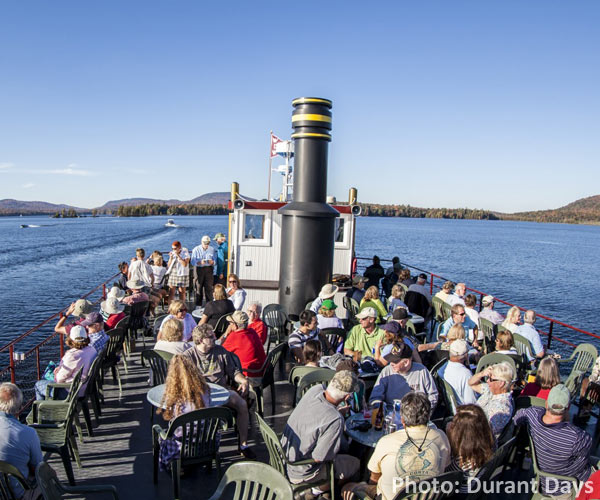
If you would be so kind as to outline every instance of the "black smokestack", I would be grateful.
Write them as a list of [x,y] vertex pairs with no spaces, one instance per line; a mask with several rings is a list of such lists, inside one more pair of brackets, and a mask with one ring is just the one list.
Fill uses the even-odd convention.
[[326,202],[327,181],[328,144],[331,140],[331,113],[332,101],[320,98],[298,98],[291,103],[294,107],[292,118],[293,135],[295,147],[293,201],[278,210],[282,215],[282,227],[280,271],[279,302],[289,314],[298,314],[304,309],[307,302],[317,296],[322,286],[331,281],[333,267],[335,218],[340,214]]

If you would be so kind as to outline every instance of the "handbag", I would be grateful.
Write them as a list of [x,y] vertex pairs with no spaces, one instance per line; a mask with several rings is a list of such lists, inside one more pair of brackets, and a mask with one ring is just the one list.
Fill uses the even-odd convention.
[[42,377],[44,379],[53,382],[55,381],[54,372],[55,369],[57,365],[54,361],[50,361],[47,366]]

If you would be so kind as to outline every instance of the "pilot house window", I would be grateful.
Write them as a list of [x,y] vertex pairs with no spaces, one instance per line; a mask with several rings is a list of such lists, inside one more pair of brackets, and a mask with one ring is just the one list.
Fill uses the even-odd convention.
[[344,241],[344,219],[340,217],[337,217],[335,221],[335,242],[339,242],[340,243]]
[[260,239],[264,239],[264,231],[265,217],[264,215],[250,214],[245,214],[244,227],[244,240]]

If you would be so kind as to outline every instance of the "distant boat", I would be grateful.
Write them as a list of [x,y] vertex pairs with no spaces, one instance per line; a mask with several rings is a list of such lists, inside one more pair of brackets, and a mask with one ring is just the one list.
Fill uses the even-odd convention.
[[168,219],[167,223],[165,223],[165,227],[179,227],[179,225],[175,223],[174,219]]
[[38,225],[33,225],[21,224],[20,227],[23,228],[30,228],[41,227]]

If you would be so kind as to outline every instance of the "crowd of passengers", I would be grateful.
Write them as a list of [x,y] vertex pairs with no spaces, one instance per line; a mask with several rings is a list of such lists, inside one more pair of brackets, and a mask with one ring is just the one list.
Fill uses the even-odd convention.
[[[408,269],[402,269],[397,258],[386,272],[376,257],[362,276],[356,274],[345,296],[357,302],[356,322],[340,345],[332,345],[323,332],[344,327],[345,322],[336,314],[339,287],[326,283],[308,309],[302,312],[287,340],[290,356],[297,364],[315,369],[330,368],[336,372],[329,382],[311,387],[299,400],[285,426],[280,442],[289,462],[313,459],[309,465],[287,465],[288,478],[293,485],[309,482],[315,486],[304,491],[304,499],[330,497],[326,463],[333,462],[336,479],[345,499],[360,498],[394,499],[400,480],[417,480],[438,476],[446,471],[462,471],[465,481],[476,476],[497,450],[514,432],[513,426],[526,426],[533,440],[540,469],[548,473],[574,477],[593,486],[582,490],[577,499],[592,498],[590,491],[600,491],[600,477],[590,453],[592,438],[587,432],[569,421],[569,408],[575,396],[562,384],[557,361],[545,351],[535,326],[535,311],[525,312],[522,325],[518,308],[509,309],[506,318],[494,310],[495,298],[484,296],[480,313],[474,295],[466,295],[466,284],[446,282],[436,296],[451,305],[451,315],[440,327],[439,339],[423,343],[406,327],[413,314],[404,300],[410,290],[421,295],[431,307],[432,300],[424,273],[413,279]],[[168,265],[156,251],[148,262],[140,248],[128,266],[120,266],[123,276],[97,309],[83,298],[71,304],[54,329],[65,336],[69,349],[51,375],[36,383],[36,398],[45,398],[49,381],[69,382],[81,368],[84,384],[93,359],[107,347],[108,334],[125,315],[125,306],[144,300],[155,306],[162,300],[167,300],[169,315],[162,321],[154,349],[171,353],[160,414],[166,421],[211,404],[210,382],[230,391],[226,406],[235,410],[240,453],[248,460],[257,457],[248,445],[250,385],[261,378],[265,365],[268,330],[261,318],[262,307],[256,302],[245,304],[245,293],[236,275],[224,276],[224,268],[218,268],[218,248],[210,246],[210,237],[204,237],[201,244],[190,252],[174,241]],[[26,477],[41,460],[40,442],[34,430],[15,419],[22,405],[22,393],[14,384],[0,384],[0,459],[12,463]],[[369,455],[346,435],[346,420],[350,413],[390,408],[401,399],[399,429],[380,438],[367,462],[368,481],[359,482],[360,458]],[[521,380],[512,363],[501,361],[474,374],[474,365],[481,355],[483,339],[478,325],[481,317],[505,327],[496,337],[496,352],[515,356],[513,332],[529,339],[532,349],[527,361],[529,370],[535,368],[534,380]],[[433,418],[441,399],[431,365],[436,362],[437,377],[446,381],[457,396],[450,422]],[[195,295],[204,293],[207,280],[211,294],[195,300],[204,307],[199,324],[187,310],[185,295],[190,274],[202,282]],[[180,453],[176,437],[162,444],[160,458],[163,468]],[[557,492],[542,482],[542,491],[556,498],[574,498],[570,482],[561,483]],[[600,360],[584,384],[588,395],[600,388]],[[545,405],[515,409],[518,398],[531,396],[545,400]],[[216,320],[225,315],[229,326],[218,339],[215,334]],[[365,384],[362,374],[378,372],[374,384]],[[178,266],[194,266],[200,270],[181,274]],[[55,389],[54,399],[65,399],[68,392]],[[215,239],[219,245],[226,244],[221,233]],[[379,286],[390,294],[380,295]],[[219,282],[227,278],[228,288]],[[181,300],[174,299],[178,288]]]

